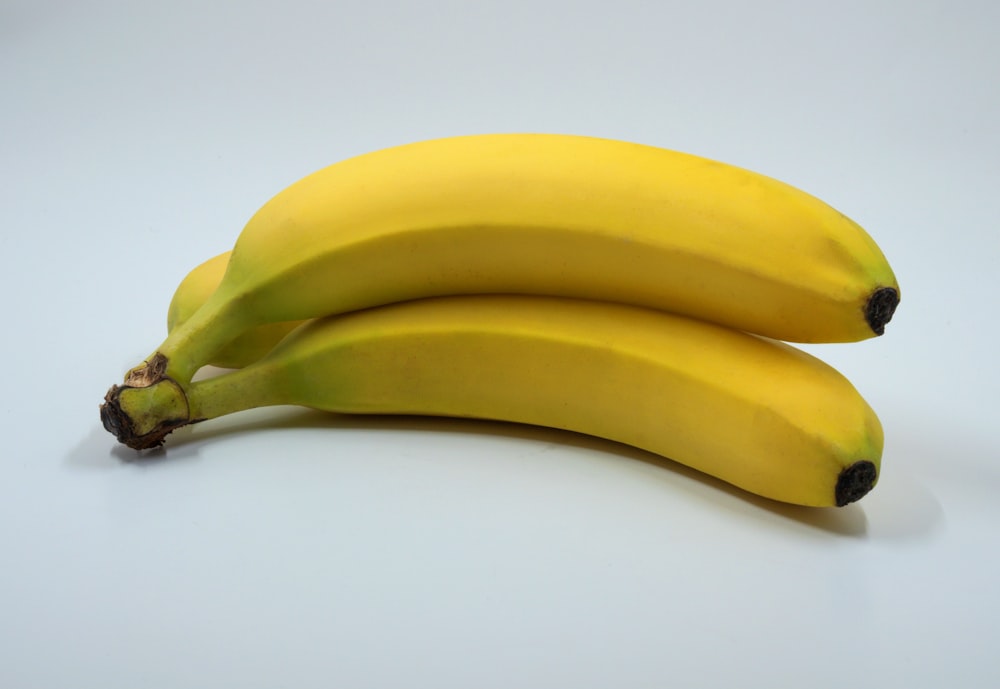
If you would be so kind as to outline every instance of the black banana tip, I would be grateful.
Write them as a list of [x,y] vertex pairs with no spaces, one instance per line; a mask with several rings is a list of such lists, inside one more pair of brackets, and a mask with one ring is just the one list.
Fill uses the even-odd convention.
[[900,301],[898,290],[892,287],[883,287],[876,290],[869,298],[865,307],[865,318],[872,330],[877,335],[884,334],[885,325],[890,321]]
[[873,488],[877,480],[877,468],[873,462],[866,460],[862,460],[854,463],[842,470],[838,478],[835,490],[835,505],[841,507],[861,499]]

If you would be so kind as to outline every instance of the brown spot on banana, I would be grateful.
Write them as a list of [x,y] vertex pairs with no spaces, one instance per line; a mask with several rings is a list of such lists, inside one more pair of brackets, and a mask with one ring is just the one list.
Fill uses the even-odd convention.
[[168,359],[158,352],[141,365],[130,370],[127,374],[124,381],[124,385],[130,387],[148,387],[158,382],[163,379],[167,367]]

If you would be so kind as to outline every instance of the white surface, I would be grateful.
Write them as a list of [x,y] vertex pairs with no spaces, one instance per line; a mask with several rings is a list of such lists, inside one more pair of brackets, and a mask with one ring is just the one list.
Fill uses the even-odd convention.
[[[0,684],[4,689],[235,687],[619,688],[702,687],[996,687],[1000,473],[995,423],[1000,123],[1000,5],[994,2],[523,2],[36,2],[8,0],[0,10],[2,270],[5,451],[0,462]],[[197,262],[229,247],[244,222],[271,194],[319,166],[375,148],[448,134],[520,130],[573,132],[621,138],[699,153],[771,174],[821,196],[866,226],[888,254],[902,283],[903,302],[885,338],[856,345],[811,348],[850,376],[883,417],[887,438],[882,481],[861,503],[839,510],[800,510],[758,500],[627,448],[542,430],[441,421],[337,419],[289,409],[251,413],[179,434],[166,451],[137,462],[100,428],[96,409],[106,388],[162,340],[166,305],[178,280]]]

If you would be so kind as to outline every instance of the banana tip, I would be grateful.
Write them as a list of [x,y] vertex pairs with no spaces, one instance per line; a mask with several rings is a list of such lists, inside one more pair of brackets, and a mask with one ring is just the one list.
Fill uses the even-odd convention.
[[873,488],[877,480],[877,468],[873,462],[866,460],[862,460],[854,463],[842,470],[838,478],[835,490],[835,505],[841,507],[861,499]]
[[871,294],[865,306],[865,318],[875,335],[884,335],[885,326],[891,319],[900,301],[898,289],[891,287],[881,287]]

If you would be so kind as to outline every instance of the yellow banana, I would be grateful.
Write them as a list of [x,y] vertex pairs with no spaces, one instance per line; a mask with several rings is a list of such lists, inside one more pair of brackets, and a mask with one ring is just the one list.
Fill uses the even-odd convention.
[[[181,281],[169,305],[167,323],[168,333],[190,318],[217,288],[225,272],[231,252],[225,252],[198,265]],[[285,336],[302,322],[294,321],[265,324],[248,330],[216,352],[208,363],[219,368],[240,368],[264,356]]]
[[898,301],[898,284],[882,252],[864,229],[813,196],[765,176],[709,160],[649,146],[588,137],[538,134],[502,134],[448,138],[396,147],[346,160],[310,175],[278,194],[256,213],[240,234],[220,286],[198,311],[168,335],[155,353],[125,376],[128,386],[150,385],[166,376],[182,386],[228,342],[258,325],[312,318],[423,297],[481,293],[541,294],[621,302],[667,310],[788,341],[813,342],[855,341],[881,334]]
[[519,295],[485,295],[435,298],[391,305],[310,322],[289,335],[266,357],[242,369],[192,383],[185,390],[168,378],[147,387],[119,387],[103,413],[106,427],[133,447],[155,446],[174,428],[259,406],[293,404],[342,413],[396,413],[492,419],[566,429],[625,443],[671,458],[760,495],[792,503],[821,506],[848,504],[866,494],[877,481],[884,439],[878,418],[851,383],[829,365],[784,343],[652,309],[595,301]]

